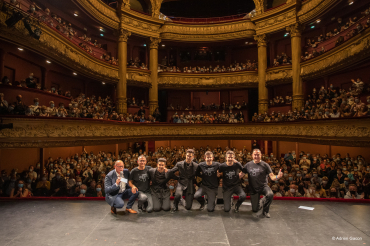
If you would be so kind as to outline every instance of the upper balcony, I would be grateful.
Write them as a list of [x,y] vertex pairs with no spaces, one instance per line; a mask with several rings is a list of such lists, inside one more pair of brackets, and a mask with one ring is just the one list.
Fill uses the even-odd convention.
[[[332,0],[307,0],[302,2],[295,0],[288,0],[287,3],[267,11],[263,11],[261,7],[263,5],[260,0],[254,0],[256,7],[256,16],[250,19],[248,15],[242,18],[233,18],[228,21],[196,21],[188,22],[183,20],[177,21],[166,21],[158,18],[160,16],[149,15],[132,10],[126,5],[121,8],[122,27],[135,34],[141,36],[162,38],[162,40],[173,40],[177,41],[186,39],[187,42],[194,42],[232,40],[236,39],[249,38],[256,34],[264,34],[276,32],[280,30],[284,30],[287,26],[293,24],[298,21],[303,24],[308,23],[331,8],[340,1]],[[82,0],[75,3],[82,7],[94,18],[103,24],[117,30],[119,25],[120,19],[117,15],[116,10],[100,0]]]

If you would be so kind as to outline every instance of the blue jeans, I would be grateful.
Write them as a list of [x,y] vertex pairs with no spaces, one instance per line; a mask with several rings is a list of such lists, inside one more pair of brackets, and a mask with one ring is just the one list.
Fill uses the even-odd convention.
[[116,208],[123,208],[124,204],[124,200],[127,199],[128,199],[128,203],[127,204],[126,209],[131,209],[137,198],[139,194],[139,192],[136,192],[134,195],[131,190],[132,189],[126,189],[123,193],[119,193],[116,198],[113,205]]

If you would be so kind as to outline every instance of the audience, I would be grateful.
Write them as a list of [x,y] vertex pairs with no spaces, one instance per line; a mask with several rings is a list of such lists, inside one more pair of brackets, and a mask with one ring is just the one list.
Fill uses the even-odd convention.
[[292,59],[283,52],[279,57],[279,55],[274,59],[273,64],[274,67],[282,65],[291,65],[292,63]]
[[256,71],[257,69],[258,64],[256,60],[250,61],[252,60],[248,60],[244,63],[237,63],[236,61],[228,66],[222,66],[218,65],[215,67],[210,66],[212,65],[205,67],[207,66],[199,67],[201,66],[187,67],[183,67],[181,70],[179,67],[173,66],[166,67],[164,66],[159,66],[158,68],[158,72],[173,72],[194,73],[211,73],[226,72],[243,71],[247,70],[248,71]]
[[[157,159],[163,157],[167,160],[166,167],[170,169],[179,161],[185,160],[186,147],[158,147],[155,152],[146,152],[144,148],[137,143],[134,147],[127,150],[120,150],[117,157],[115,153],[101,151],[97,153],[84,151],[64,158],[59,157],[53,158],[49,156],[42,171],[39,163],[24,170],[13,169],[9,175],[5,170],[1,170],[1,195],[7,197],[53,196],[58,197],[68,196],[73,197],[104,197],[104,180],[107,173],[114,168],[114,162],[118,159],[123,160],[125,168],[131,170],[138,166],[137,161],[140,155],[146,156],[148,166],[156,167]],[[353,156],[338,153],[330,157],[326,154],[313,154],[302,151],[297,154],[294,150],[280,156],[262,154],[262,159],[269,164],[274,174],[282,170],[283,176],[279,181],[269,181],[269,185],[276,197],[338,198],[355,199],[369,199],[370,189],[370,164],[361,155]],[[214,161],[225,163],[225,154],[229,147],[223,149],[219,146],[213,149],[206,147],[195,148],[195,162],[204,162],[204,153],[209,150],[214,153]],[[243,164],[252,160],[251,151],[244,148],[242,149],[231,148],[236,154],[236,159]],[[243,189],[249,194],[248,174],[242,180]],[[169,180],[168,185],[173,192],[176,188],[177,180]],[[222,178],[219,184],[222,185]],[[198,179],[198,184],[202,181]]]
[[[272,111],[270,115],[266,112],[262,114],[253,113],[252,122],[276,122],[287,121],[310,120],[351,117],[361,117],[370,116],[370,96],[367,97],[367,104],[361,101],[360,96],[364,93],[370,93],[370,87],[363,82],[361,78],[356,79],[352,79],[352,86],[348,90],[335,88],[332,84],[326,90],[323,85],[318,92],[314,87],[312,94],[308,95],[304,106],[300,109],[296,108],[291,110],[287,113],[283,113]],[[270,100],[270,105],[275,105],[273,100]]]
[[[350,17],[346,22],[341,18],[337,18],[337,25],[334,29],[330,30],[325,34],[320,34],[319,36],[308,38],[306,43],[305,48],[313,48],[313,51],[311,53],[307,52],[304,53],[301,58],[303,62],[304,61],[318,56],[322,54],[327,50],[323,47],[319,50],[316,49],[320,43],[330,39],[336,37],[335,47],[341,44],[346,40],[360,33],[364,30],[370,26],[370,19],[369,15],[370,11],[370,7],[360,14],[363,15],[359,18],[355,17]],[[353,25],[357,27],[348,32],[345,36],[340,34]],[[366,17],[366,21],[364,25],[359,22],[362,20]]]

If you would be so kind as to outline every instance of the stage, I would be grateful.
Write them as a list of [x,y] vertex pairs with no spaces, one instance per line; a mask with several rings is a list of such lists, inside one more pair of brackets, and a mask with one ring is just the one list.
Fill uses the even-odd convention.
[[[83,245],[124,245],[131,246],[138,245],[149,246],[222,245],[280,245],[284,246],[311,245],[370,245],[370,203],[363,204],[340,202],[301,201],[274,200],[270,209],[271,218],[253,218],[250,205],[242,205],[239,213],[230,212],[226,214],[222,209],[222,205],[216,205],[216,212],[197,211],[199,204],[194,200],[193,210],[188,211],[179,205],[180,211],[174,214],[167,212],[136,214],[123,214],[120,209],[117,215],[111,215],[109,205],[104,201],[61,200],[25,200],[17,201],[8,200],[0,202],[0,246],[14,246],[24,245],[31,246],[58,245],[62,246]],[[314,210],[298,209],[299,206],[313,207]]]

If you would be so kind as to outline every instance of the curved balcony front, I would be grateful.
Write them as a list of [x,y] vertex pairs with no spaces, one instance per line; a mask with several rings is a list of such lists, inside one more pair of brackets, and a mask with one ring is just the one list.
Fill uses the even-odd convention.
[[228,139],[235,140],[258,139],[267,139],[277,141],[290,141],[341,146],[370,147],[370,118],[336,119],[327,120],[294,122],[272,123],[221,124],[179,124],[157,123],[126,123],[110,121],[60,118],[34,118],[25,116],[3,117],[3,123],[13,123],[13,129],[1,129],[0,134],[0,148],[31,147],[49,147],[99,145],[126,142],[157,140],[181,140],[192,139],[213,140]]

